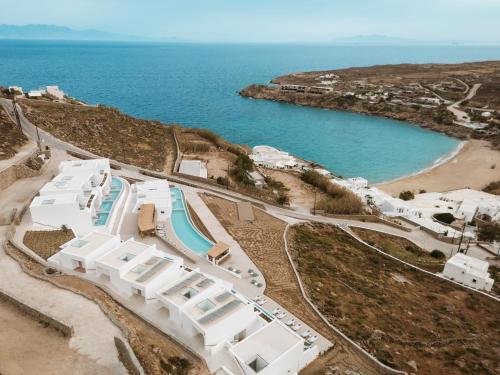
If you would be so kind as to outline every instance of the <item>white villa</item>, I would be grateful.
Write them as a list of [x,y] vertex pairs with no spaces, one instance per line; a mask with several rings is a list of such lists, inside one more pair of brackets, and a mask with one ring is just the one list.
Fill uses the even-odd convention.
[[143,296],[147,302],[154,299],[156,290],[165,283],[178,277],[181,273],[183,262],[181,258],[171,256],[167,256],[164,252],[157,250],[155,245],[148,245],[141,242],[138,242],[131,238],[100,257],[95,261],[97,275],[109,278],[110,282],[122,293],[128,296],[137,295]]
[[255,146],[252,150],[250,157],[256,165],[272,169],[288,169],[293,168],[298,166],[298,163],[296,159],[288,153],[269,146]]
[[153,179],[154,180],[149,180],[132,185],[132,190],[136,195],[136,202],[132,212],[138,212],[143,204],[154,204],[155,208],[155,217],[157,222],[163,222],[170,218],[172,209],[172,199],[169,184],[167,180]]
[[61,90],[60,90],[58,86],[47,86],[46,89],[47,94],[49,94],[60,100],[64,99],[65,93]]
[[179,173],[185,174],[206,179],[208,178],[208,171],[206,165],[202,161],[198,160],[182,160],[179,167]]
[[315,357],[310,358],[309,355],[314,355],[313,351],[310,352],[304,351],[304,340],[294,332],[289,329],[279,321],[275,320],[259,329],[242,341],[230,348],[230,350],[240,365],[244,373],[250,375],[256,374],[263,375],[286,374],[296,374]]
[[78,236],[82,236],[93,230],[94,226],[106,224],[99,222],[99,211],[103,202],[111,187],[111,177],[108,159],[98,159],[97,160],[63,161],[59,167],[60,173],[51,181],[45,184],[39,191],[39,196],[35,197],[30,205],[30,211],[33,222],[41,225],[59,228],[64,225],[72,228]]
[[488,274],[489,263],[466,255],[461,253],[457,253],[446,262],[443,272],[443,276],[456,281],[473,288],[479,289],[483,289],[487,291],[491,291],[494,282],[489,273]]
[[113,235],[96,231],[94,231],[80,238],[75,238],[61,246],[61,251],[49,258],[49,261],[57,263],[65,268],[87,272],[96,270],[95,260],[120,244],[120,235]]

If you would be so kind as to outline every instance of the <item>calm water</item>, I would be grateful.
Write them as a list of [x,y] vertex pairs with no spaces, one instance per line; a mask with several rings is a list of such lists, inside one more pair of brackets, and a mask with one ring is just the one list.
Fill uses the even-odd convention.
[[43,85],[57,84],[71,95],[92,103],[102,103],[114,106],[132,115],[190,126],[210,128],[233,142],[252,145],[265,144],[276,146],[306,159],[313,160],[344,176],[363,176],[374,182],[390,179],[416,172],[432,164],[435,160],[452,151],[458,145],[456,140],[407,124],[380,118],[241,98],[235,92],[251,83],[265,83],[274,77],[289,72],[407,62],[451,62],[474,61],[500,58],[500,47],[388,47],[332,46],[149,44],[0,41],[0,84],[36,88]]

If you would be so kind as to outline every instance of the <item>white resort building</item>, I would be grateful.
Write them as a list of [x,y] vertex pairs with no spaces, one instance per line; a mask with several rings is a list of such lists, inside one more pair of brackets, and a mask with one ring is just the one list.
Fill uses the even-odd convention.
[[479,289],[483,289],[487,291],[491,291],[494,282],[489,273],[488,274],[489,263],[466,255],[461,253],[457,253],[446,262],[443,272],[443,276],[473,288]]
[[108,159],[65,161],[60,164],[59,169],[60,173],[51,181],[45,184],[40,190],[38,196],[34,198],[30,206],[30,210],[32,221],[37,224],[58,229],[64,225],[70,227],[77,235],[82,236],[90,232],[97,227],[107,230],[116,218],[112,215],[115,202],[121,198],[125,180],[111,177]]
[[288,153],[269,146],[255,146],[252,150],[250,157],[254,162],[257,166],[261,166],[266,168],[275,169],[288,169],[297,167],[298,163],[296,159]]
[[97,276],[102,276],[109,279],[111,283],[122,293],[128,296],[136,294],[144,297],[146,301],[150,301],[155,298],[155,292],[162,285],[170,280],[177,278],[180,275],[183,262],[181,258],[171,256],[167,256],[164,252],[157,250],[155,245],[149,245],[136,241],[132,238],[122,243],[96,260],[96,268]]
[[179,173],[201,178],[208,179],[208,171],[206,165],[202,161],[198,160],[182,160],[179,167]]
[[132,192],[136,194],[135,205],[132,212],[139,212],[142,205],[150,204],[154,204],[155,210],[155,216],[156,222],[164,222],[170,218],[172,210],[172,201],[170,189],[168,181],[166,180],[154,179],[156,180],[148,180],[143,182],[139,182],[132,185]]

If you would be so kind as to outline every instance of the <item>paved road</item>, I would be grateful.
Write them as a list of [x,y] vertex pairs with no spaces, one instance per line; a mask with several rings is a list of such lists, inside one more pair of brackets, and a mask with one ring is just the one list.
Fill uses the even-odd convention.
[[468,114],[464,111],[458,108],[463,101],[469,100],[476,95],[478,89],[480,88],[481,84],[476,83],[472,87],[468,92],[466,96],[460,100],[448,106],[446,109],[453,113],[457,120],[455,123],[463,126],[470,127],[471,120]]
[[[274,215],[279,216],[286,220],[294,219],[297,220],[319,222],[341,225],[348,225],[362,227],[369,229],[381,231],[401,236],[407,238],[428,251],[438,249],[442,251],[446,254],[450,254],[454,247],[448,244],[438,240],[424,232],[417,229],[407,232],[385,225],[378,223],[363,223],[358,221],[329,218],[292,210],[271,205],[254,198],[210,184],[207,184],[168,174],[155,171],[147,170],[175,182],[195,187],[204,191],[213,192],[239,200],[244,200],[263,205],[267,211]],[[99,157],[99,156],[56,138],[49,133],[39,129],[38,133],[43,142],[51,147],[63,150],[76,152],[89,157]],[[120,175],[137,179],[144,179],[144,175],[139,172],[146,169],[116,161],[112,162],[121,167]],[[36,141],[37,137],[36,127],[23,115],[22,110],[18,104],[18,111],[22,127],[27,136]],[[0,104],[6,109],[9,114],[13,114],[13,105],[10,100],[0,98]],[[481,84],[475,84],[465,98],[455,104],[474,96]],[[473,254],[480,258],[484,258],[490,254],[478,248]]]

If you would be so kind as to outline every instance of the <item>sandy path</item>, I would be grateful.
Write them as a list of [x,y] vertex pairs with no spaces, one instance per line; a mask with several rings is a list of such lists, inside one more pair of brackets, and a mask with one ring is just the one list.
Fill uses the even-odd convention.
[[79,375],[104,374],[112,374],[111,370],[97,364],[90,358],[80,355],[69,347],[68,340],[51,327],[46,327],[24,314],[14,306],[6,302],[0,302],[0,373],[13,375],[46,374],[75,374]]
[[417,192],[422,189],[431,192],[440,192],[464,188],[468,187],[474,189],[483,189],[489,182],[500,180],[500,152],[490,149],[486,141],[472,140],[467,143],[457,155],[447,162],[426,172],[385,183],[375,185],[390,194],[396,197],[402,190],[412,190]]

